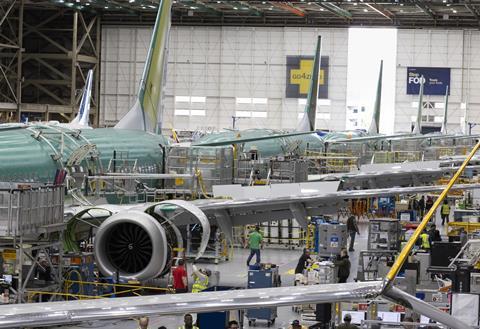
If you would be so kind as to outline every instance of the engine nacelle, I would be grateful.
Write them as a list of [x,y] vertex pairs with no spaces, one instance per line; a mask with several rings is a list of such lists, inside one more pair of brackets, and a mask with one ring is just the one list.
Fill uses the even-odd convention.
[[[157,204],[137,207],[127,211],[121,211],[111,216],[102,223],[96,234],[94,252],[98,268],[105,276],[114,276],[118,275],[124,279],[146,281],[164,275],[170,270],[172,253],[173,249],[183,250],[183,238],[178,226],[198,222],[202,227],[202,239],[197,254],[197,259],[205,252],[210,235],[210,224],[208,219],[200,208],[184,200],[167,200]],[[162,209],[166,204],[170,209],[164,213]],[[171,205],[175,208],[175,212],[171,212]]]
[[169,263],[170,253],[170,241],[169,235],[159,220],[144,212],[135,210],[121,212],[113,215],[103,222],[96,234],[94,252],[98,268],[104,275],[111,276],[115,276],[118,272],[120,277],[125,279],[140,280],[148,280],[157,277],[163,273]]

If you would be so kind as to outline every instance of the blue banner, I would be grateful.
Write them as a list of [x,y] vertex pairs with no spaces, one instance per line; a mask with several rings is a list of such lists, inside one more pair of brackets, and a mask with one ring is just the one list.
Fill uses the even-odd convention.
[[420,88],[420,80],[422,75],[424,78],[424,95],[445,95],[446,87],[450,85],[450,68],[414,67],[407,67],[407,94],[412,95],[418,95]]

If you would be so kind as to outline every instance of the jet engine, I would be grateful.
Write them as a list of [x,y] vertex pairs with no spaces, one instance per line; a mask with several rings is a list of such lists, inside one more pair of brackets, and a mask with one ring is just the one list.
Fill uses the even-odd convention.
[[179,200],[169,200],[144,207],[137,207],[117,212],[106,219],[99,228],[95,236],[94,254],[99,270],[106,276],[118,276],[124,279],[146,281],[164,275],[169,271],[171,264],[172,251],[176,248],[183,251],[183,240],[182,235],[177,225],[183,226],[193,223],[199,223],[202,227],[202,240],[196,258],[200,258],[206,249],[210,235],[210,224],[208,219],[201,209],[187,201]]
[[170,264],[171,250],[181,244],[173,226],[169,221],[158,215],[153,215],[137,210],[130,210],[112,215],[101,225],[95,236],[95,256],[98,267],[103,274],[109,276],[119,276],[126,279],[146,280],[160,276],[169,269]]

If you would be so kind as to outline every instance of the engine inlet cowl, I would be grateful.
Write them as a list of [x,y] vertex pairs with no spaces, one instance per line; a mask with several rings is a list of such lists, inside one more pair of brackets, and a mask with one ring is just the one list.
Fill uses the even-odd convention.
[[165,268],[167,261],[168,242],[165,231],[157,219],[141,211],[132,210],[121,212],[113,215],[103,222],[95,236],[95,245],[94,252],[98,268],[105,276],[116,276],[118,271],[120,277],[130,280],[147,280],[159,276]]

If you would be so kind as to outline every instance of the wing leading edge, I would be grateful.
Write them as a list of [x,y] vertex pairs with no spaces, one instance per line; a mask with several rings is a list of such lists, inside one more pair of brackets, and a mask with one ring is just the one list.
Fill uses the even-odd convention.
[[212,292],[133,297],[125,297],[112,299],[72,301],[68,302],[53,302],[33,304],[20,304],[4,306],[0,306],[0,328],[6,328],[32,326],[36,327],[96,320],[125,319],[138,316],[184,314],[190,312],[206,312],[276,306],[284,306],[309,303],[322,303],[336,301],[348,301],[374,298],[380,294],[382,287],[382,281],[335,284],[273,288]]

